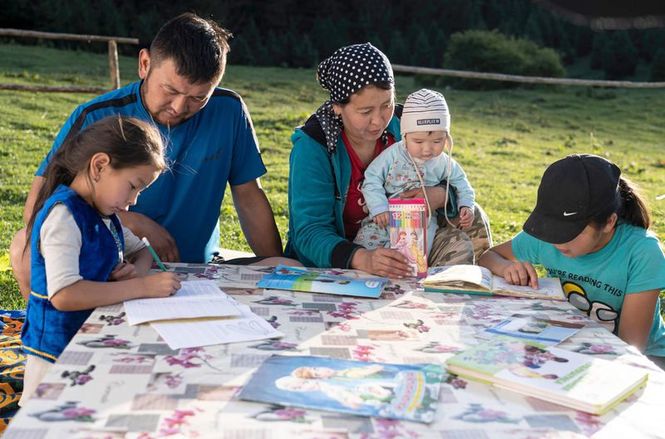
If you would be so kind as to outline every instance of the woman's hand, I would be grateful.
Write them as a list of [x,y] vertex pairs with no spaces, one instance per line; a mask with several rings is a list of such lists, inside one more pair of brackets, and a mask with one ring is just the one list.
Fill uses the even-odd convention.
[[360,249],[355,252],[352,258],[351,264],[351,268],[359,269],[368,273],[391,278],[401,278],[411,276],[412,270],[404,256],[396,250],[384,248],[379,248],[374,250]]
[[533,266],[529,262],[514,261],[505,266],[503,272],[503,276],[506,281],[511,284],[524,286],[528,285],[534,288],[538,288],[538,276]]

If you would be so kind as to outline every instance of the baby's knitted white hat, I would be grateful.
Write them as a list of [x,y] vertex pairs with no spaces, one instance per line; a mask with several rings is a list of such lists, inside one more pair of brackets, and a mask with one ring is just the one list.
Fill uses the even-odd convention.
[[421,89],[409,95],[405,102],[401,118],[401,131],[402,135],[412,132],[445,131],[450,132],[450,113],[445,99],[441,93],[427,89]]

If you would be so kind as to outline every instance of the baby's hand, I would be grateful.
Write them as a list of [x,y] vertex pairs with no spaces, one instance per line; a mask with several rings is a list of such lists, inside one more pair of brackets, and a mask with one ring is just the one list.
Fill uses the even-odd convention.
[[384,213],[380,213],[373,217],[373,219],[374,223],[383,228],[387,227],[389,222],[389,213],[387,212],[382,212]]
[[132,264],[128,262],[124,261],[116,266],[113,270],[109,276],[109,281],[119,281],[131,279],[137,277],[136,267]]
[[181,286],[180,281],[176,273],[172,272],[163,272],[146,276],[143,279],[145,286],[145,292],[147,297],[167,297],[174,294]]
[[538,276],[533,266],[527,262],[515,261],[517,262],[513,262],[504,269],[503,276],[506,282],[514,285],[529,286],[533,288],[538,288]]
[[470,227],[474,220],[474,210],[465,206],[460,208],[459,221],[459,227],[463,229]]

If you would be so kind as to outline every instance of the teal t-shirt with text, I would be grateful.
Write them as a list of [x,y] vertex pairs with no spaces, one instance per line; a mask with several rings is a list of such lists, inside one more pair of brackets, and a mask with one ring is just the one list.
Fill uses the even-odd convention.
[[[543,265],[549,276],[560,278],[564,290],[570,303],[616,334],[618,330],[620,315],[625,295],[639,293],[644,291],[665,289],[665,256],[655,235],[642,228],[626,224],[620,224],[609,243],[599,251],[574,258],[566,257],[551,244],[539,240],[522,231],[512,239],[512,251],[517,260]],[[665,326],[659,312],[661,299],[657,299],[646,354],[665,357]]]

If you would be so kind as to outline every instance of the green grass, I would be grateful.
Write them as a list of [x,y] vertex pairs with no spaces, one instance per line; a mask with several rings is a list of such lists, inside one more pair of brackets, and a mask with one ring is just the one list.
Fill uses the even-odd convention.
[[[665,192],[665,90],[609,90],[549,87],[485,92],[442,90],[448,101],[453,118],[452,131],[455,141],[454,155],[465,169],[477,193],[477,199],[490,215],[495,242],[505,241],[517,232],[535,202],[536,190],[541,174],[549,163],[570,153],[593,153],[603,155],[617,163],[627,176],[639,184],[652,208],[655,232],[665,238],[665,201],[656,201],[655,197]],[[0,308],[16,308],[22,305],[8,267],[7,253],[12,234],[22,226],[22,208],[35,169],[48,150],[57,131],[74,107],[93,96],[85,94],[55,94],[0,91]],[[291,132],[327,97],[316,82],[313,70],[270,68],[251,68],[231,65],[228,69],[222,85],[235,90],[243,96],[252,114],[268,173],[261,181],[271,202],[282,237],[286,242],[288,160]],[[0,82],[41,83],[68,85],[109,85],[105,55],[14,45],[0,45]],[[222,243],[225,248],[248,250],[228,193],[222,208]],[[421,87],[412,77],[398,76],[397,80],[398,100],[403,102],[405,95]],[[136,60],[126,57],[120,60],[122,83],[136,80]]]

